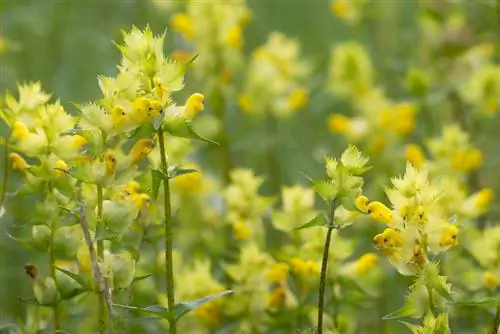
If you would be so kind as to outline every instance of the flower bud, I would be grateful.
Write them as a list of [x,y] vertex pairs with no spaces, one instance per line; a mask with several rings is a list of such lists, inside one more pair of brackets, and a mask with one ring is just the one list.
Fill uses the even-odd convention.
[[106,225],[110,231],[117,233],[122,233],[128,229],[137,215],[138,211],[136,207],[131,203],[127,201],[117,201],[105,200],[103,203],[103,218]]
[[45,225],[34,225],[32,228],[32,236],[35,247],[39,250],[43,252],[45,252],[48,248],[51,241],[51,235],[52,233],[49,227]]
[[79,245],[83,239],[83,233],[79,223],[71,226],[65,226],[61,227],[55,231],[54,236],[54,246],[56,253],[66,256],[72,256],[76,254]]
[[47,277],[42,281],[40,280],[34,281],[33,287],[33,291],[36,299],[39,304],[46,305],[50,305],[56,303],[58,298],[58,295],[55,280],[51,277]]
[[133,280],[135,272],[135,261],[130,253],[127,252],[123,252],[118,254],[114,254],[110,257],[110,262],[109,262],[113,277],[114,289],[124,289],[130,286]]

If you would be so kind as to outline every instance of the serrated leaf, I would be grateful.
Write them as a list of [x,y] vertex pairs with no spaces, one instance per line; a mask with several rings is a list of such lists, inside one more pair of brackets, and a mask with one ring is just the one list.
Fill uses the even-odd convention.
[[410,317],[414,314],[412,309],[411,308],[407,306],[404,306],[399,309],[389,314],[384,316],[382,319],[385,320],[391,320],[398,319],[406,317]]
[[155,315],[156,316],[164,319],[168,319],[169,315],[168,309],[160,305],[151,305],[143,308],[127,305],[117,304],[113,304],[114,307],[125,309],[138,312]]
[[293,229],[296,230],[300,230],[312,227],[319,226],[327,226],[328,224],[328,220],[327,216],[323,213],[321,213],[317,215],[308,222]]
[[175,177],[188,174],[200,172],[198,170],[194,169],[188,169],[190,168],[184,169],[182,168],[177,166],[173,166],[175,167],[170,168],[168,172],[168,178],[171,179],[175,178]]
[[74,280],[75,281],[85,290],[83,291],[88,291],[92,289],[90,282],[83,277],[71,272],[64,269],[60,268],[56,266],[55,269],[63,273]]
[[458,301],[460,302],[455,301],[449,304],[460,306],[482,306],[486,307],[499,306],[500,304],[500,299],[494,298],[486,298],[484,299],[477,300],[463,301]]
[[233,293],[233,291],[231,290],[227,290],[215,294],[213,295],[198,299],[193,301],[187,302],[182,302],[176,305],[175,306],[175,316],[177,322],[182,316],[183,316],[192,311],[196,309],[202,305],[213,300],[228,294]]
[[145,275],[134,277],[133,279],[133,283],[146,279],[152,276],[154,274],[150,273]]

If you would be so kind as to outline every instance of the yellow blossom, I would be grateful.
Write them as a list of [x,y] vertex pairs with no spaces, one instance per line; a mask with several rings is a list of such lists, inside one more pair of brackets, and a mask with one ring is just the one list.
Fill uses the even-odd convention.
[[404,241],[403,237],[400,232],[398,232],[395,230],[390,228],[386,228],[383,233],[379,234],[374,237],[374,242],[375,246],[382,249],[387,248],[393,248],[402,247],[404,243]]
[[376,254],[370,253],[362,255],[355,263],[354,266],[354,273],[357,275],[362,275],[366,273],[375,267],[378,258]]
[[65,175],[65,171],[67,171],[69,170],[69,166],[63,160],[59,160],[55,162],[56,174],[57,177],[61,177]]
[[184,13],[177,13],[179,14],[175,14],[173,18],[171,23],[174,30],[182,34],[185,38],[190,39],[194,38],[194,28],[192,20],[189,15],[188,15]]
[[439,241],[439,245],[442,246],[453,246],[458,244],[458,240],[457,238],[458,232],[458,228],[454,225],[449,224],[451,225],[447,226],[442,235]]
[[361,195],[363,196],[358,196],[355,201],[355,205],[357,209],[361,211],[366,213],[368,210],[368,205],[369,199],[365,196]]
[[77,259],[80,267],[80,271],[84,273],[90,273],[92,269],[92,264],[91,262],[88,248],[86,244],[82,244],[78,250],[77,253]]
[[343,115],[337,114],[332,114],[328,119],[328,126],[331,132],[334,133],[339,133],[346,134],[350,129],[350,122],[349,118]]
[[486,271],[484,274],[484,284],[490,289],[494,289],[500,285],[500,280],[494,275],[489,271]]
[[331,8],[332,12],[337,16],[341,18],[344,18],[348,16],[348,13],[349,9],[346,0],[334,0],[332,3]]
[[15,139],[19,140],[23,140],[28,138],[27,137],[29,136],[29,131],[25,124],[19,121],[16,121],[13,126],[12,131],[12,135]]
[[[203,191],[203,178],[201,172],[197,171],[198,172],[194,172],[176,176],[171,182],[180,190],[185,191],[183,192],[199,193]],[[184,167],[197,170],[199,167],[195,164],[188,164]]]
[[415,265],[415,266],[419,268],[423,268],[424,265],[427,259],[427,258],[424,251],[420,245],[416,244],[414,247],[412,257],[410,261],[410,263]]
[[196,116],[198,112],[204,110],[205,100],[204,96],[203,95],[199,93],[195,93],[190,96],[187,101],[185,106],[184,113],[183,115],[188,119],[192,119]]
[[419,168],[423,167],[423,166],[425,162],[425,156],[422,150],[418,145],[414,144],[410,144],[406,146],[405,153],[406,159],[410,162],[411,162],[414,167]]
[[480,209],[484,209],[488,207],[492,202],[494,197],[494,193],[492,189],[490,188],[483,188],[475,194],[474,201],[475,206]]
[[249,113],[252,111],[252,104],[253,106],[251,99],[248,95],[249,94],[242,94],[238,96],[238,103],[241,109],[246,112]]
[[116,159],[116,157],[113,151],[109,150],[106,152],[105,159],[105,164],[106,174],[109,175],[113,175],[115,171],[117,162]]
[[234,235],[237,240],[248,240],[250,237],[252,233],[251,234],[251,230],[248,225],[248,224],[243,221],[237,221],[233,226],[233,231]]
[[308,97],[307,92],[303,89],[294,89],[288,97],[287,101],[289,109],[296,110],[302,109],[308,102]]
[[134,164],[138,162],[142,159],[146,157],[153,149],[155,146],[155,142],[151,139],[143,138],[138,141],[132,148],[129,153],[130,163]]
[[367,207],[367,213],[374,219],[381,222],[387,223],[387,224],[392,222],[393,217],[392,215],[392,211],[386,206],[383,203],[376,201],[372,202],[370,202]]
[[17,169],[18,170],[23,171],[27,170],[30,166],[19,154],[15,153],[11,153],[9,156],[12,163],[12,165],[13,169]]
[[216,325],[220,323],[220,307],[218,303],[211,302],[202,305],[196,309],[194,311],[195,316],[199,318],[205,323],[213,325]]
[[284,305],[285,304],[286,296],[286,291],[283,285],[280,285],[274,289],[270,294],[268,298],[268,307],[272,309],[280,307]]
[[283,282],[287,280],[289,268],[288,264],[284,263],[277,263],[272,265],[267,274],[267,281],[270,283],[276,283]]
[[293,272],[294,272],[301,276],[305,276],[316,275],[320,273],[320,268],[319,264],[314,261],[310,260],[306,261],[300,258],[296,257],[295,257],[290,260],[290,266]]
[[242,30],[241,30],[240,26],[236,25],[236,26],[231,27],[228,31],[226,35],[225,42],[231,47],[235,49],[240,50],[243,46]]

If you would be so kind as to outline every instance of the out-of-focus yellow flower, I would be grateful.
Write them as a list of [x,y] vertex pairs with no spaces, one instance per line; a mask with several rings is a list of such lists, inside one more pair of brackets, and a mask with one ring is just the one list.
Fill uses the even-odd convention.
[[237,25],[232,27],[227,31],[225,41],[227,45],[235,49],[239,50],[243,47],[243,43],[242,30],[240,26]]
[[280,284],[271,292],[268,298],[268,306],[270,309],[274,309],[280,307],[284,305],[286,300],[286,290],[284,286]]
[[15,153],[11,153],[9,156],[12,163],[12,165],[13,169],[17,169],[18,170],[23,171],[27,170],[30,166],[19,154]]
[[185,51],[179,50],[174,50],[171,55],[172,58],[177,61],[182,63],[185,62],[189,61],[192,57],[192,54],[189,53]]
[[463,151],[458,151],[453,154],[452,159],[452,167],[456,170],[466,172],[477,169],[481,166],[482,162],[482,152],[478,149],[473,148]]
[[406,146],[405,153],[406,159],[410,162],[417,168],[422,168],[425,163],[425,156],[420,146],[419,146],[415,144],[410,144]]
[[457,245],[458,243],[458,237],[457,239],[458,233],[458,228],[454,225],[450,224],[445,230],[442,236],[439,241],[439,245],[442,246],[450,246]]
[[375,267],[378,258],[376,254],[370,253],[361,256],[354,264],[354,271],[355,275],[363,275],[365,274]]
[[205,102],[205,96],[199,93],[195,93],[190,96],[187,101],[185,107],[183,115],[188,119],[192,119],[196,116],[198,112],[204,110]]
[[414,105],[409,103],[400,103],[393,106],[390,106],[380,112],[379,118],[380,126],[384,129],[392,132],[398,135],[406,135],[412,132],[414,128],[415,122],[415,117],[416,109]]
[[490,289],[494,289],[500,285],[500,281],[494,274],[489,271],[486,271],[484,274],[484,284]]
[[307,92],[303,89],[294,89],[296,90],[292,91],[288,97],[288,101],[287,101],[289,109],[295,110],[302,109],[308,102],[308,96]]
[[475,194],[474,203],[477,208],[482,209],[489,207],[489,205],[493,202],[494,194],[493,190],[490,188],[484,188],[479,191]]
[[241,109],[246,112],[249,113],[252,111],[252,103],[251,99],[248,94],[240,94],[238,97],[238,103]]
[[293,272],[297,273],[300,276],[312,276],[316,275],[320,273],[320,267],[318,263],[314,261],[310,260],[306,261],[300,258],[296,257],[295,257],[290,260],[290,266]]
[[334,15],[341,19],[350,24],[354,24],[358,23],[361,17],[363,7],[367,1],[363,0],[333,0],[331,4],[331,10]]
[[89,252],[88,247],[86,244],[82,244],[79,248],[77,252],[77,259],[80,267],[80,271],[84,273],[90,273],[92,269],[92,265]]
[[27,138],[29,135],[29,131],[25,124],[19,121],[16,121],[13,126],[12,131],[12,136],[16,139],[21,141],[22,140],[27,139]]
[[251,237],[252,233],[251,229],[250,228],[246,222],[242,221],[237,221],[233,226],[233,232],[236,240],[247,240]]
[[173,16],[171,23],[173,28],[173,29],[181,34],[187,39],[192,39],[194,36],[195,31],[194,28],[194,24],[190,16],[184,13],[178,13]]
[[65,175],[66,173],[64,172],[69,170],[69,165],[68,167],[67,163],[62,160],[58,160],[55,164],[55,168],[57,168],[56,172],[56,176],[59,177],[61,177]]
[[212,303],[207,303],[202,305],[196,309],[194,311],[195,316],[196,316],[201,319],[204,323],[212,325],[216,325],[220,323],[221,319],[220,314],[220,304],[211,302]]
[[337,114],[332,114],[328,119],[328,126],[331,132],[334,133],[338,133],[345,134],[349,131],[350,127],[350,122],[349,118],[343,115]]
[[288,264],[284,263],[277,263],[272,265],[270,269],[268,270],[267,277],[266,277],[269,283],[278,283],[286,281],[288,276],[289,266]]
[[194,169],[198,172],[186,173],[188,174],[179,175],[172,179],[172,184],[177,188],[182,191],[192,193],[199,193],[204,190],[203,175],[199,170],[199,166],[194,163],[190,163],[183,166],[188,169]]

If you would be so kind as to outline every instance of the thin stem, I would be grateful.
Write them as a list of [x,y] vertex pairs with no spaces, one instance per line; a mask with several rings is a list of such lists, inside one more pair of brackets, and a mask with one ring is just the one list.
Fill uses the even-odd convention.
[[432,290],[432,288],[428,286],[425,288],[427,288],[429,301],[429,311],[433,313],[434,313],[435,307],[433,295]]
[[[49,253],[50,261],[50,273],[52,278],[57,285],[56,276],[55,262],[54,241],[54,237],[56,228],[55,219],[53,219],[51,223],[51,241]],[[56,302],[52,309],[53,311],[53,317],[54,333],[57,333],[60,329],[60,321],[59,302]]]
[[168,164],[166,155],[163,130],[161,127],[158,131],[158,135],[160,147],[161,163],[163,174],[164,204],[164,208],[165,248],[165,257],[167,296],[168,308],[170,315],[168,319],[170,331],[171,334],[176,334],[176,321],[174,312],[175,306],[174,283],[173,278],[172,243],[173,239],[171,209],[169,182],[169,179],[167,174],[168,170]]
[[277,158],[276,144],[275,140],[277,137],[277,122],[273,115],[270,112],[266,117],[265,124],[266,128],[267,136],[271,140],[268,140],[267,154],[269,173],[268,173],[270,180],[271,189],[272,193],[278,193],[280,190],[280,186],[282,182],[282,175],[278,157]]
[[[106,320],[105,299],[104,294],[100,294],[99,298],[98,307],[98,314],[99,318],[98,323],[98,329],[100,334],[102,334],[105,332],[106,324]],[[102,224],[103,208],[103,190],[101,185],[97,185],[97,207],[98,225]],[[104,261],[104,247],[103,240],[97,240],[97,257],[102,261]]]
[[219,120],[221,125],[221,129],[218,137],[218,141],[220,145],[221,153],[221,167],[223,179],[226,185],[230,182],[230,172],[232,168],[232,163],[231,150],[229,145],[229,141],[227,133],[226,118],[226,103],[224,95],[220,84],[215,87],[212,95],[213,103],[213,107],[214,113]]
[[323,254],[321,272],[320,276],[319,295],[318,301],[317,334],[323,334],[323,321],[325,289],[326,277],[330,245],[332,232],[334,227],[333,222],[334,222],[335,204],[333,200],[330,204],[329,225],[327,232]]
[[0,195],[0,205],[1,207],[4,203],[6,195],[7,187],[9,172],[9,160],[8,156],[9,152],[8,141],[9,143],[10,134],[9,136],[5,138],[4,149],[4,167],[3,176],[2,191]]
[[496,314],[494,320],[492,329],[491,334],[498,334],[500,327],[500,304],[498,307],[497,305]]

